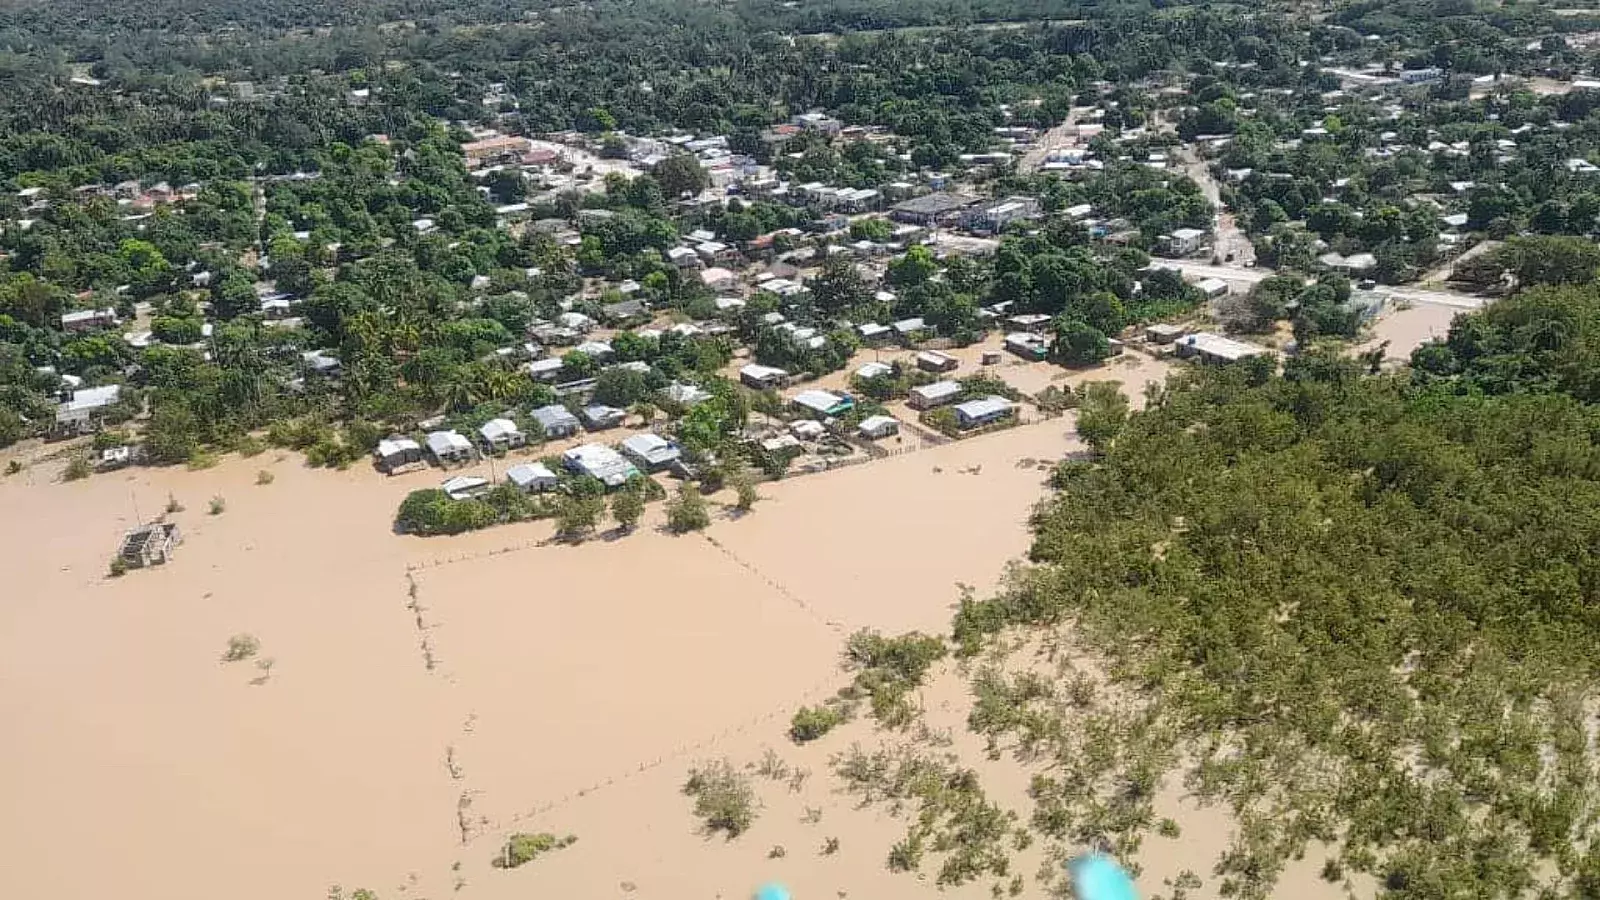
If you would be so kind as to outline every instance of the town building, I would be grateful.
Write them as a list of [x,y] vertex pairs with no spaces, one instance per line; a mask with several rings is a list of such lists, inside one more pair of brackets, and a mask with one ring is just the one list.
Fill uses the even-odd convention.
[[895,221],[927,227],[949,226],[959,222],[963,214],[982,202],[975,198],[944,192],[935,192],[903,201],[890,207],[890,215]]
[[1172,257],[1187,257],[1199,252],[1205,245],[1208,236],[1205,231],[1192,228],[1177,228],[1169,234],[1161,235],[1158,242],[1161,250],[1165,255]]

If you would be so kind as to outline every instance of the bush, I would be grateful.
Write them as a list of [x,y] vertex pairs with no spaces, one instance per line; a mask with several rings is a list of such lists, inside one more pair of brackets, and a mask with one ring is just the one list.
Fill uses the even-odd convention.
[[752,509],[760,497],[755,485],[748,477],[742,475],[735,479],[735,488],[737,496],[735,507],[739,512],[746,512]]
[[550,833],[539,833],[535,834],[517,833],[511,835],[492,864],[498,868],[515,868],[532,861],[544,853],[565,848],[576,842],[576,835],[569,835],[559,838]]
[[237,634],[229,638],[227,647],[222,657],[223,662],[234,662],[246,660],[256,656],[260,648],[259,641],[251,634]]
[[680,534],[703,529],[709,526],[710,518],[706,503],[695,488],[687,482],[680,486],[676,496],[667,506],[667,523],[670,531]]
[[274,482],[275,478],[274,474],[267,470],[259,470],[256,477],[255,483],[260,486],[270,485]]
[[214,516],[219,515],[225,511],[226,507],[226,501],[221,495],[216,495],[210,501],[208,507],[209,514]]
[[63,480],[68,481],[75,481],[87,478],[93,471],[87,457],[81,454],[74,454],[69,460],[63,474]]
[[797,743],[805,743],[821,737],[843,722],[844,716],[835,708],[823,705],[815,707],[801,707],[794,715],[791,721],[790,737]]
[[756,801],[748,780],[739,774],[726,759],[693,768],[683,788],[683,793],[695,799],[694,814],[702,820],[707,831],[711,833],[722,833],[729,839],[739,836],[752,825],[756,814]]
[[109,577],[122,577],[128,570],[128,566],[125,560],[118,556],[110,560],[109,569]]

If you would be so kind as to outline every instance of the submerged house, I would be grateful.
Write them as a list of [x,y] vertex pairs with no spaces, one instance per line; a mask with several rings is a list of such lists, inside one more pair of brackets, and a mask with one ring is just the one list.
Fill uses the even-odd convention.
[[125,565],[133,569],[162,564],[168,561],[181,541],[181,534],[176,523],[156,522],[125,532],[116,557]]
[[575,474],[593,477],[609,488],[619,487],[632,478],[641,474],[636,467],[618,452],[610,447],[598,444],[586,444],[567,450],[563,455],[563,465]]
[[979,427],[1001,421],[1015,415],[1015,404],[1003,397],[990,396],[957,404],[954,408],[958,426],[964,430]]

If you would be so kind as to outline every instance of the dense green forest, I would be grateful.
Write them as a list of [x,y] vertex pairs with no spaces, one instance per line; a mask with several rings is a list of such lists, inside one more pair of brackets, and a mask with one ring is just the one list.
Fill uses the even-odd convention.
[[1036,511],[1032,565],[999,598],[964,603],[955,621],[956,642],[972,654],[1000,632],[1073,626],[1070,634],[1103,662],[1112,687],[1143,699],[1063,728],[1066,701],[988,672],[974,726],[1054,761],[1058,769],[1034,780],[1035,825],[1057,838],[1079,841],[1102,835],[1130,850],[1148,828],[1154,779],[1175,765],[1191,791],[1237,810],[1242,830],[1218,866],[1225,896],[1269,897],[1285,863],[1312,848],[1329,881],[1367,872],[1389,898],[1590,897],[1600,883],[1592,711],[1600,649],[1600,405],[1600,287],[1535,288],[1456,321],[1445,344],[1419,349],[1414,373],[1367,377],[1354,361],[1318,354],[1290,361],[1280,377],[1255,368],[1190,373],[1156,391],[1149,409],[1103,431],[1096,459],[1063,463],[1054,476],[1059,492]]

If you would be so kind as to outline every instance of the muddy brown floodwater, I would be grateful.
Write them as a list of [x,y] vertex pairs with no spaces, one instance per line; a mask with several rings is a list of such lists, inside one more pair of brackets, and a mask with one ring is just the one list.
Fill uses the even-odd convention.
[[[703,536],[667,537],[650,517],[636,535],[549,547],[547,523],[511,526],[457,538],[425,540],[392,535],[391,516],[406,491],[435,483],[437,472],[388,480],[369,471],[309,471],[293,456],[230,460],[210,471],[134,470],[62,485],[44,465],[0,481],[0,714],[7,726],[0,748],[0,835],[7,848],[0,897],[286,900],[325,897],[331,885],[369,888],[383,897],[741,897],[769,877],[787,881],[801,898],[926,897],[932,883],[886,870],[885,855],[906,824],[838,793],[826,772],[829,755],[877,738],[860,722],[803,749],[785,739],[789,715],[845,683],[837,667],[843,639],[856,628],[945,630],[961,582],[985,592],[1028,544],[1027,513],[1044,492],[1041,466],[1076,448],[1071,416],[760,488],[766,499],[742,520],[721,516]],[[744,765],[770,749],[811,775],[797,788],[761,779],[762,814],[748,834],[733,842],[702,837],[679,789],[690,764],[724,756]],[[185,540],[172,564],[110,580],[105,567],[122,530],[166,507],[176,497]],[[1020,772],[988,760],[962,732],[964,690],[950,676],[926,688],[928,715],[1026,817]],[[490,867],[497,845],[513,830],[576,834],[578,843],[511,872]],[[1142,357],[1080,378],[1120,378],[1134,397],[1162,367]],[[1193,830],[1182,855],[1214,859],[1226,822]],[[257,659],[222,662],[230,635],[255,636]],[[988,897],[986,882],[949,892],[957,897]],[[206,514],[211,496],[226,498],[223,514]]]

